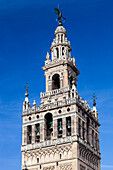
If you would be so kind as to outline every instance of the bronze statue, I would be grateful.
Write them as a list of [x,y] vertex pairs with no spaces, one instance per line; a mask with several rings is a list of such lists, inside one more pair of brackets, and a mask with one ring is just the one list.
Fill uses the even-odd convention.
[[58,17],[59,22],[59,26],[62,26],[62,19],[66,20],[67,19],[62,16],[62,12],[57,8],[55,8],[55,12]]

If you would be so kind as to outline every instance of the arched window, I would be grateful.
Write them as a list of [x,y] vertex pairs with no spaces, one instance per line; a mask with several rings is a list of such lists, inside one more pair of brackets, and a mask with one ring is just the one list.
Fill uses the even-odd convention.
[[70,88],[72,88],[73,77],[71,75],[70,80]]
[[64,47],[62,47],[62,57],[64,54]]
[[59,50],[60,49],[56,48],[57,56],[58,59],[59,57]]
[[52,90],[59,89],[60,87],[60,78],[59,74],[55,74],[52,78]]
[[63,42],[63,33],[61,36],[61,42]]
[[50,140],[52,136],[53,126],[53,117],[51,113],[47,113],[45,116],[45,140]]

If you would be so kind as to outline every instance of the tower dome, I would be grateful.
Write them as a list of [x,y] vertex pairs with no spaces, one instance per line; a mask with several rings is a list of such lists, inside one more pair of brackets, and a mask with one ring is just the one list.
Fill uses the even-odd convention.
[[55,38],[56,36],[56,35],[60,33],[61,34],[65,34],[66,37],[67,35],[66,29],[62,26],[58,26],[55,31]]
[[70,43],[71,42],[67,40],[67,34],[66,29],[62,26],[58,26],[55,31],[55,35],[54,33],[55,38],[52,43],[50,50],[51,51],[52,61],[59,59],[62,60],[69,59],[71,58],[71,54],[70,53],[72,49]]

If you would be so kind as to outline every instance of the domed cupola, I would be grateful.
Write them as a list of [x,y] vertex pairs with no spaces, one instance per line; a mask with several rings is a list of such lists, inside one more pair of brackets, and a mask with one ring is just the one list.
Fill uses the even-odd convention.
[[58,26],[55,31],[55,38],[52,43],[51,48],[50,47],[52,57],[52,61],[59,59],[59,60],[63,60],[70,59],[71,56],[70,53],[72,49],[70,43],[67,39],[67,34],[66,29],[62,26]]
[[55,38],[56,36],[56,35],[60,33],[61,34],[65,34],[66,37],[67,35],[66,29],[62,26],[58,26],[55,31]]

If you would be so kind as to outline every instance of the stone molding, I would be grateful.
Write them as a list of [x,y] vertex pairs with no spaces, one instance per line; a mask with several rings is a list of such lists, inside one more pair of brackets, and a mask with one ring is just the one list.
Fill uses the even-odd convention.
[[22,152],[29,151],[35,149],[39,149],[45,147],[56,145],[59,145],[65,143],[70,143],[71,142],[72,144],[73,141],[77,141],[77,136],[72,136],[74,137],[71,136],[69,137],[59,139],[53,140],[44,141],[43,143],[39,143],[31,144],[26,146],[22,146],[21,149]]

